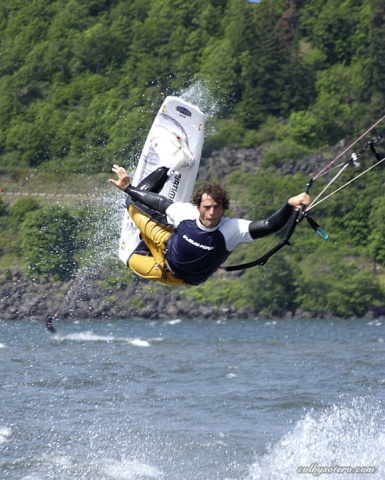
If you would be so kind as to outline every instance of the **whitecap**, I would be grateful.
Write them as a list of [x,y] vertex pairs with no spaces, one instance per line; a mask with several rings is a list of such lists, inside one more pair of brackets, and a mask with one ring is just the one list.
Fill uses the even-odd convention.
[[84,332],[75,333],[64,335],[66,336],[61,337],[62,340],[83,341],[92,341],[111,342],[115,341],[115,337],[111,336],[106,336],[96,335],[91,331],[86,331]]
[[180,319],[175,319],[171,320],[164,322],[169,325],[176,325],[182,322],[182,320]]
[[128,343],[134,346],[141,347],[148,347],[152,345],[148,342],[149,341],[144,340],[137,338],[139,339],[135,339],[127,340]]
[[9,441],[10,437],[12,436],[12,432],[11,428],[4,426],[0,426],[0,445],[5,442]]
[[127,343],[134,346],[141,347],[148,347],[152,345],[149,341],[138,338],[129,338],[109,336],[97,335],[90,331],[86,331],[84,332],[74,333],[68,334],[64,336],[56,337],[59,340],[64,341],[87,342],[105,342],[109,343],[116,342],[120,342]]
[[156,479],[162,477],[162,472],[155,467],[135,460],[123,460],[119,461],[111,459],[104,459],[97,463],[104,473],[110,478],[119,479],[135,479],[144,477],[145,478],[152,478]]
[[149,340],[152,342],[163,342],[165,339],[162,337],[154,337]]
[[51,463],[52,463],[61,468],[68,469],[70,469],[74,464],[71,458],[63,455],[57,454],[59,455],[54,455],[49,459]]

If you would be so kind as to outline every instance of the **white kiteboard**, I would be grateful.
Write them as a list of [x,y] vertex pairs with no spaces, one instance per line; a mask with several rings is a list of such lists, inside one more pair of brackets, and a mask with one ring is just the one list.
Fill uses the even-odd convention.
[[[147,137],[132,179],[132,184],[136,186],[153,171],[161,167],[168,167],[168,178],[160,194],[174,201],[183,202],[189,201],[197,177],[204,139],[204,127],[205,117],[198,107],[192,105],[178,97],[169,96],[165,100],[157,114]],[[126,210],[124,215],[121,232],[119,250],[119,257],[123,263],[127,264],[129,257],[140,241],[139,232]]]

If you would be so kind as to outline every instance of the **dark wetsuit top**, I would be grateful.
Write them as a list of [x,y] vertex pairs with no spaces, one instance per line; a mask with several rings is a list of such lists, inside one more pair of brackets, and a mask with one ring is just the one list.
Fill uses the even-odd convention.
[[[167,241],[167,259],[172,270],[187,283],[193,285],[198,285],[202,283],[217,270],[230,254],[240,243],[253,241],[259,235],[251,237],[250,225],[257,223],[242,219],[234,219],[224,216],[216,227],[212,228],[205,227],[200,221],[198,209],[190,203],[174,203],[167,208],[166,213],[170,222],[177,227]],[[266,229],[259,237],[272,232],[264,226],[268,224],[264,220],[260,227],[261,232]],[[286,223],[288,215],[284,215],[281,227]],[[291,207],[287,213],[291,214]]]
[[294,209],[287,203],[279,210],[272,215],[266,220],[252,221],[241,219],[234,219],[223,216],[217,226],[213,228],[206,227],[200,222],[198,208],[190,203],[172,202],[167,198],[152,192],[143,191],[130,185],[125,191],[132,197],[150,209],[147,214],[152,216],[151,210],[167,214],[167,221],[176,228],[169,238],[166,243],[167,252],[166,259],[172,272],[188,284],[198,285],[204,282],[208,277],[214,273],[236,247],[239,243],[252,241],[278,231],[287,223]]

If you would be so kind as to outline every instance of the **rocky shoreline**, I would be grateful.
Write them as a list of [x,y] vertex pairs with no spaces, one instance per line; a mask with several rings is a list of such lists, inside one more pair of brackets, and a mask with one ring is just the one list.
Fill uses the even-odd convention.
[[124,318],[128,319],[143,318],[165,319],[184,318],[254,318],[257,314],[250,309],[241,311],[228,307],[215,307],[208,305],[199,305],[192,301],[182,299],[179,294],[180,289],[167,289],[165,295],[161,295],[150,284],[140,280],[133,280],[131,285],[119,285],[109,288],[103,285],[103,272],[90,275],[86,278],[75,278],[66,283],[39,282],[28,279],[22,272],[15,271],[7,276],[0,279],[0,320],[13,320],[33,318],[44,318],[48,314],[52,315],[56,314],[61,318],[88,319],[111,319]]
[[[229,306],[217,306],[197,304],[193,301],[180,298],[181,289],[155,286],[146,282],[134,279],[131,285],[116,285],[112,288],[104,285],[103,280],[108,276],[108,272],[99,272],[76,278],[64,283],[38,282],[30,280],[21,271],[15,271],[0,279],[0,320],[44,319],[48,315],[57,314],[60,319],[138,319],[142,318],[159,319],[248,319],[263,318],[270,319],[251,308],[239,309]],[[285,313],[284,318],[310,318],[314,316],[307,312],[299,310]],[[365,317],[369,319],[385,317],[385,306],[380,308],[368,311]],[[332,318],[328,312],[323,312],[316,316],[322,318]],[[159,291],[159,288],[168,289]]]

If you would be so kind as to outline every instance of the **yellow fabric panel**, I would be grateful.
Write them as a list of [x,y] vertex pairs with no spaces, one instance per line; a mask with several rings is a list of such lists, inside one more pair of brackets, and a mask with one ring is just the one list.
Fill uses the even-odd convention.
[[128,262],[128,267],[137,275],[143,278],[157,281],[169,285],[176,286],[185,284],[183,280],[175,278],[166,267],[164,253],[166,241],[174,230],[172,227],[166,227],[157,223],[135,206],[131,205],[128,211],[130,216],[140,231],[142,238],[151,252],[151,256],[146,256],[133,253]]

